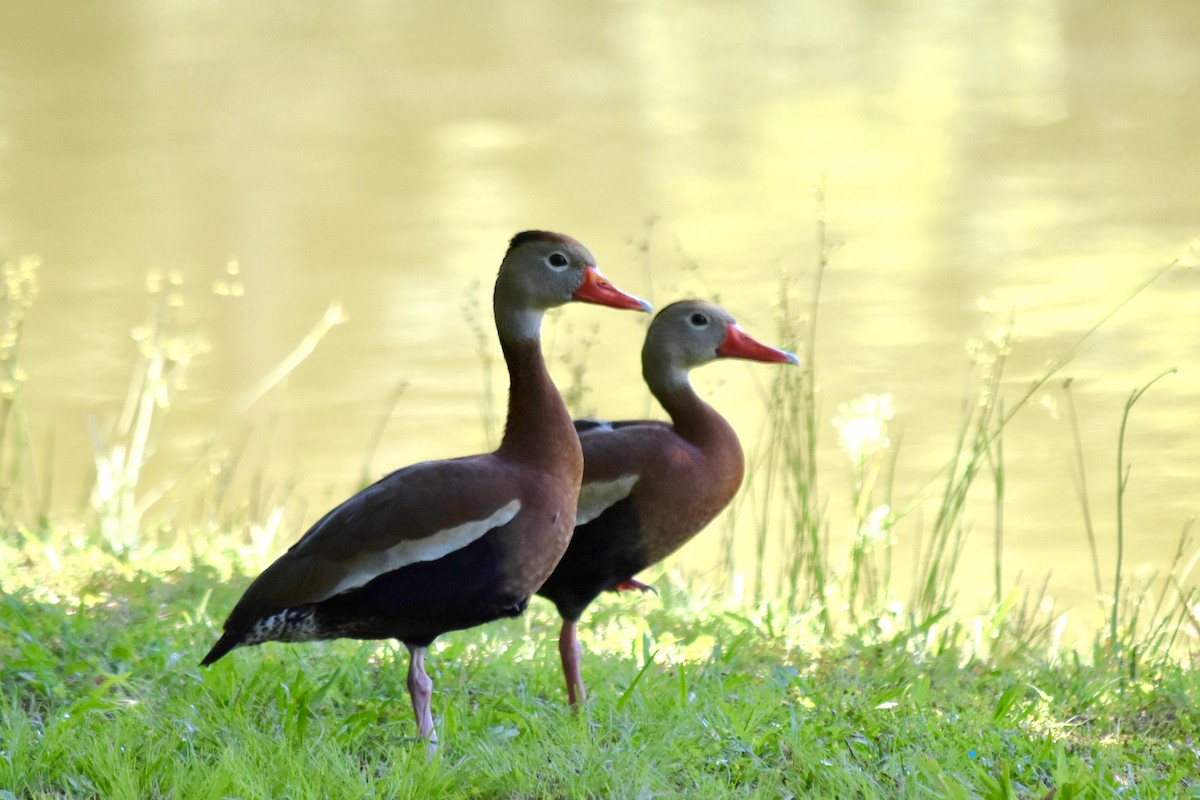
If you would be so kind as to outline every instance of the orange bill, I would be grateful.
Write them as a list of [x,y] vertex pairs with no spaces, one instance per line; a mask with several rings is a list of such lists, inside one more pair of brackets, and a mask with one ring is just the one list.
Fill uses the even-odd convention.
[[719,357],[739,358],[770,363],[788,363],[798,365],[800,360],[794,354],[762,344],[747,334],[737,325],[729,325],[724,339],[716,352]]
[[634,296],[625,293],[618,289],[605,278],[595,266],[588,266],[585,270],[584,284],[572,295],[574,300],[602,305],[620,309],[639,310],[649,313],[653,310],[649,303]]

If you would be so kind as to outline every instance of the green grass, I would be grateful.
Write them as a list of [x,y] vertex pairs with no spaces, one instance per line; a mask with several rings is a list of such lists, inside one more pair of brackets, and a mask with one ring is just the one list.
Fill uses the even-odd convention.
[[[0,798],[614,797],[1057,798],[1200,797],[1200,596],[1193,573],[1200,559],[1186,521],[1172,562],[1160,576],[1123,575],[1123,504],[1116,511],[1116,562],[1097,543],[1069,377],[1064,382],[1080,466],[1076,492],[1084,515],[1098,601],[1106,624],[1079,638],[1027,588],[1009,584],[999,570],[1007,525],[1003,429],[1040,387],[1058,375],[1108,319],[1180,261],[1157,271],[1016,397],[1005,397],[1002,382],[1010,335],[981,345],[947,464],[912,499],[893,496],[898,444],[889,442],[890,398],[867,396],[839,411],[842,438],[852,468],[855,535],[846,552],[835,552],[818,463],[816,336],[821,279],[830,261],[821,211],[812,288],[794,304],[781,289],[782,336],[807,356],[804,369],[780,371],[770,391],[767,444],[753,461],[741,503],[757,512],[748,599],[729,599],[698,582],[658,575],[661,597],[612,596],[597,603],[581,625],[590,702],[580,715],[565,708],[556,644],[558,620],[539,599],[523,618],[447,635],[430,652],[441,751],[431,761],[416,736],[405,686],[406,652],[394,643],[273,644],[234,652],[210,670],[196,666],[248,580],[280,546],[271,545],[284,514],[279,498],[264,499],[240,517],[207,512],[196,525],[156,524],[146,516],[187,471],[160,487],[145,487],[140,471],[166,410],[147,401],[168,396],[198,344],[184,341],[172,298],[152,290],[149,316],[122,420],[96,435],[96,477],[78,522],[53,524],[25,413],[18,353],[21,323],[37,289],[33,261],[4,262],[0,348]],[[958,603],[956,575],[974,514],[994,518],[992,602],[978,611]],[[304,359],[338,317],[333,308],[294,351],[233,407],[196,456],[198,464],[226,427]],[[1158,379],[1145,376],[1119,416],[1116,480],[1121,505],[1130,475],[1122,450],[1133,405]],[[910,585],[893,573],[894,526],[912,530],[917,568]],[[572,405],[585,406],[587,341],[567,357]],[[476,319],[485,385],[491,365],[481,323]],[[230,485],[200,491],[219,510]],[[381,430],[404,384],[399,384],[377,428]],[[493,409],[483,406],[484,429],[494,428]]]
[[169,570],[82,551],[56,553],[57,576],[11,584],[0,598],[0,798],[445,797],[1043,797],[1054,787],[1058,797],[1200,797],[1200,672],[1164,659],[1131,681],[1101,660],[1092,665],[1071,654],[1055,661],[1002,623],[985,633],[987,658],[976,652],[977,635],[968,624],[917,633],[900,626],[892,634],[859,630],[836,641],[821,638],[817,616],[787,616],[778,605],[749,609],[693,596],[666,577],[661,598],[617,596],[598,604],[586,627],[584,668],[592,699],[580,716],[565,707],[555,644],[556,618],[538,601],[526,618],[443,636],[430,659],[442,750],[432,761],[416,739],[404,685],[405,653],[393,644],[342,642],[300,646],[275,644],[237,651],[209,670],[196,665],[215,636],[217,616],[232,605],[246,580],[203,560]]

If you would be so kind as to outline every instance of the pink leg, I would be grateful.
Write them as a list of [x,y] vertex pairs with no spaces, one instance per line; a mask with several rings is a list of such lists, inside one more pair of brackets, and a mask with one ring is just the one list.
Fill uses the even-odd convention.
[[580,666],[582,654],[582,649],[576,635],[576,622],[564,619],[561,630],[559,642],[559,649],[566,685],[569,704],[576,708],[587,699],[581,675]]
[[657,594],[657,590],[651,585],[639,581],[631,577],[613,587],[611,591],[617,592],[635,590],[646,592],[648,591]]
[[430,707],[432,691],[432,681],[426,673],[424,663],[427,648],[406,644],[410,654],[410,662],[407,677],[407,684],[418,729],[419,736],[429,740],[430,755],[437,749],[437,738]]

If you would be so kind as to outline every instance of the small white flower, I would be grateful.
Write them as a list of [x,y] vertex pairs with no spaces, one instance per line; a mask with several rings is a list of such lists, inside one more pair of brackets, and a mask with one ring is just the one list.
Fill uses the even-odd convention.
[[890,506],[885,504],[875,508],[867,515],[857,533],[857,546],[861,549],[883,543],[894,546],[895,542],[890,531],[891,527]]
[[863,459],[889,448],[888,423],[894,416],[891,394],[866,394],[848,403],[839,404],[838,413],[832,424],[837,428],[841,447],[854,459]]

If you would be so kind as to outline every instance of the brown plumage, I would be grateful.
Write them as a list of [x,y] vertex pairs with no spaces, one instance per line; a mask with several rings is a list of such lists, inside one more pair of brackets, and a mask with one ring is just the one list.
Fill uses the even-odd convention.
[[420,734],[436,742],[429,705],[431,683],[424,669],[425,650],[437,635],[523,612],[530,596],[548,576],[567,545],[572,528],[582,470],[581,448],[565,406],[546,370],[538,339],[544,310],[574,300],[648,311],[646,303],[620,292],[599,275],[590,252],[570,236],[530,230],[514,237],[501,265],[494,295],[496,325],[510,377],[509,409],[503,441],[495,453],[422,463],[393,472],[331,510],[249,586],[224,625],[224,633],[201,663],[209,665],[236,647],[270,641],[298,642],[345,637],[364,639],[395,638],[404,642],[411,653],[408,683]]
[[799,363],[794,355],[760,344],[745,334],[723,308],[700,301],[680,301],[664,308],[651,323],[642,352],[643,375],[652,393],[670,416],[671,422],[644,421],[606,422],[585,419],[576,422],[586,463],[574,534],[566,553],[538,593],[555,603],[563,620],[559,645],[569,700],[573,705],[584,699],[576,625],[585,608],[604,590],[650,589],[633,575],[671,554],[702,529],[731,501],[743,479],[744,459],[736,434],[728,423],[693,391],[688,378],[689,369],[728,356],[774,363]]

